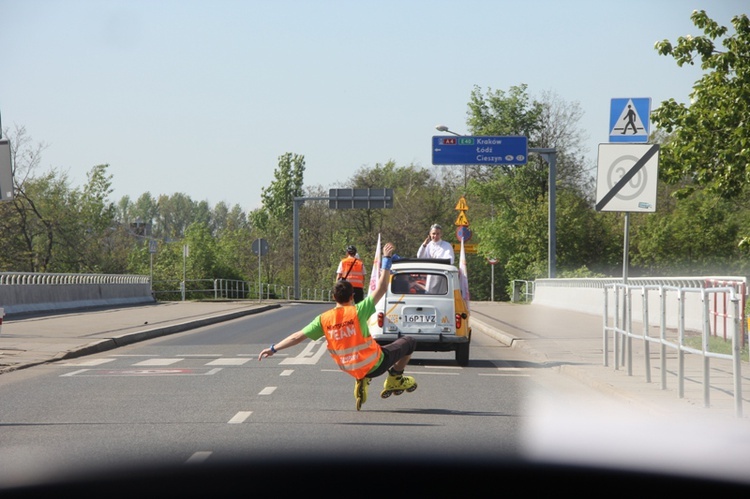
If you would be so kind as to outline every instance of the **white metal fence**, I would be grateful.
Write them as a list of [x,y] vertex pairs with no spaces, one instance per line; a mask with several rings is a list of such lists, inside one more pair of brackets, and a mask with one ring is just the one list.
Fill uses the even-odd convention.
[[[666,390],[668,353],[677,353],[678,395],[683,398],[685,389],[685,369],[686,355],[696,355],[702,358],[702,381],[704,405],[709,407],[711,387],[710,376],[711,359],[725,360],[731,366],[735,412],[738,417],[742,417],[741,346],[744,341],[744,311],[741,307],[745,297],[734,286],[694,287],[685,287],[662,285],[629,285],[612,283],[604,286],[603,364],[609,366],[610,338],[613,345],[615,370],[622,365],[627,367],[628,376],[633,374],[634,340],[642,342],[644,369],[647,383],[651,381],[651,345],[659,349],[658,357],[661,376],[661,388]],[[724,302],[723,318],[729,327],[723,332],[731,343],[731,354],[710,351],[709,342],[712,333],[711,325],[716,314],[715,305]],[[688,342],[689,336],[696,338],[696,334],[689,335],[685,319],[686,307],[691,295],[700,299],[702,326],[698,332],[699,336],[698,345]],[[677,318],[676,327],[670,327],[668,321],[669,316]],[[653,310],[653,295],[658,295],[658,310]],[[633,308],[640,309],[640,317],[634,317]]]
[[[209,298],[218,299],[253,299],[264,300],[280,299],[291,300],[293,296],[293,286],[237,280],[221,279],[199,279],[186,281],[176,280],[155,281],[152,286],[155,299],[168,300],[203,299]],[[332,301],[332,294],[331,289],[311,288],[306,288],[301,290],[300,298],[304,300],[323,301]]]

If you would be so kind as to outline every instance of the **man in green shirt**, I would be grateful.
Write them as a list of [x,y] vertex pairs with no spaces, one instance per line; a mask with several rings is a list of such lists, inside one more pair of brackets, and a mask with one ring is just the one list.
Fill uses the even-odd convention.
[[381,397],[386,398],[392,394],[399,395],[405,391],[412,392],[418,387],[413,377],[402,375],[416,346],[416,341],[410,337],[402,337],[389,344],[382,347],[375,342],[370,335],[367,323],[370,316],[375,313],[375,304],[385,295],[390,279],[391,258],[395,248],[390,242],[384,246],[380,275],[375,290],[359,303],[354,304],[352,285],[347,281],[339,281],[334,285],[333,293],[336,303],[336,307],[318,316],[303,329],[291,334],[279,342],[263,350],[259,355],[258,360],[271,356],[279,350],[297,345],[306,339],[316,340],[324,336],[328,344],[329,352],[341,369],[356,378],[354,394],[358,411],[367,399],[368,387],[371,379],[381,375],[388,371]]

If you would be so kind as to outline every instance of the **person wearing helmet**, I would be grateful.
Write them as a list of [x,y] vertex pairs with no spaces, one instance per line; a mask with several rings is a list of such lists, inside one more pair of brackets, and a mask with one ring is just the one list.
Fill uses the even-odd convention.
[[362,261],[357,253],[357,248],[350,244],[346,249],[347,256],[340,261],[336,273],[336,281],[345,280],[351,283],[353,290],[353,294],[355,303],[361,302],[364,298],[364,286],[366,273],[366,269]]

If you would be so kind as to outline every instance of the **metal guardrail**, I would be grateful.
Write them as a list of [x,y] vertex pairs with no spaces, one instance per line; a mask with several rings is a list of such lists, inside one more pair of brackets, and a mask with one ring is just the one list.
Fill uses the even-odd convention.
[[[157,281],[153,282],[153,294],[156,299],[169,299],[174,296],[183,301],[187,299],[209,298],[218,299],[250,299],[267,300],[280,299],[291,300],[293,295],[293,286],[237,280],[221,279],[198,279],[185,281],[177,280]],[[308,288],[303,290],[300,299],[318,301],[333,301],[331,289]]]
[[531,303],[534,297],[535,281],[523,280],[512,280],[512,292],[511,301],[514,303]]
[[[746,283],[746,278],[734,276],[701,276],[697,277],[659,277],[627,278],[627,284],[634,286],[652,286],[656,285],[673,286],[688,288],[701,288],[706,287],[708,282],[741,282]],[[556,278],[552,279],[536,279],[536,286],[555,287],[594,288],[603,288],[615,284],[624,284],[623,278]]]
[[[604,287],[603,366],[609,366],[609,339],[613,335],[615,370],[622,364],[627,365],[628,375],[632,375],[633,340],[643,341],[646,382],[651,382],[651,362],[650,345],[658,345],[662,389],[666,389],[667,351],[671,350],[678,353],[678,393],[680,398],[684,397],[685,375],[685,355],[690,354],[703,356],[703,386],[704,406],[710,407],[710,359],[721,359],[731,361],[736,417],[742,417],[741,343],[743,334],[743,312],[740,307],[741,297],[734,287],[687,287],[656,285],[629,285],[612,283]],[[727,318],[731,323],[730,332],[732,351],[731,355],[709,351],[711,298],[718,294],[726,294],[730,305],[726,312]],[[686,293],[700,293],[703,318],[700,348],[691,347],[686,343],[685,314],[685,297]],[[654,328],[649,324],[648,295],[652,292],[659,292],[660,301],[660,325]],[[667,301],[669,297],[676,299],[679,319],[677,330],[673,331],[666,328]],[[641,333],[633,328],[632,306],[633,294],[637,292],[641,293],[642,307]],[[614,312],[610,311],[610,294],[614,297]],[[652,334],[655,328],[658,333]]]

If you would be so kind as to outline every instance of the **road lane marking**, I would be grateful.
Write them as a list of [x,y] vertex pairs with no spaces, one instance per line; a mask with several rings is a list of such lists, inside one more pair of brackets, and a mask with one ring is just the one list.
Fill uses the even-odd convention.
[[111,358],[103,358],[101,359],[90,359],[79,361],[75,361],[67,362],[60,364],[63,366],[94,366],[101,365],[106,363],[115,361],[117,359]]
[[288,369],[281,372],[280,376],[291,376],[291,375],[294,371],[295,370],[289,369]]
[[194,376],[213,375],[221,371],[223,368],[215,368],[206,370],[198,369],[179,369],[174,368],[170,369],[127,369],[123,370],[83,369],[60,375],[65,377],[76,376],[98,376],[102,377],[133,376]]
[[[293,365],[315,365],[327,351],[327,342],[318,340],[314,342],[309,342],[301,353],[294,357],[290,357],[282,360],[279,364],[288,365],[292,364]],[[317,347],[319,348],[316,352],[312,351]]]
[[132,364],[135,366],[167,366],[185,360],[182,358],[156,358],[147,360],[146,360]]
[[212,455],[212,451],[196,451],[186,462],[186,464],[194,464],[201,463],[205,461]]
[[249,361],[249,358],[244,359],[236,358],[219,358],[206,363],[207,366],[212,365],[235,366],[239,366],[243,365]]
[[260,395],[269,395],[273,393],[276,389],[278,387],[272,386],[271,387],[267,387],[260,391],[259,394]]
[[[419,375],[442,376],[458,376],[462,374],[458,372],[428,372],[410,371],[406,371],[405,374],[408,375]],[[338,369],[321,369],[321,372],[342,372]]]
[[247,419],[252,413],[252,411],[240,411],[228,421],[228,424],[239,424],[245,422]]

